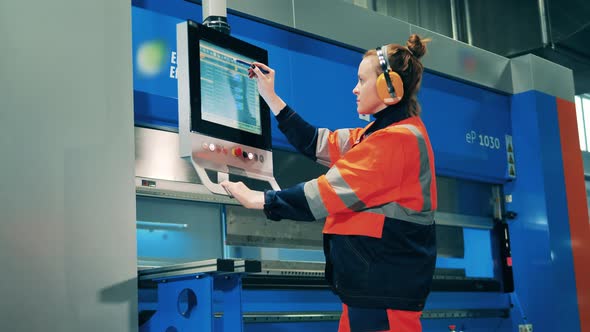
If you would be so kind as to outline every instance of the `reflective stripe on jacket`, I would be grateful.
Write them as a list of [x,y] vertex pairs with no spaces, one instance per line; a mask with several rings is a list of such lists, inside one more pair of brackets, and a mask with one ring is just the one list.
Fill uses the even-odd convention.
[[433,153],[425,127],[419,117],[411,117],[375,132],[361,141],[362,134],[370,125],[362,129],[342,129],[331,132],[326,129],[319,129],[316,150],[317,160],[332,167],[326,174],[305,183],[304,192],[312,214],[317,219],[326,218],[324,233],[347,235],[363,235],[380,238],[382,233],[383,223],[386,217],[424,225],[432,224],[437,203]]

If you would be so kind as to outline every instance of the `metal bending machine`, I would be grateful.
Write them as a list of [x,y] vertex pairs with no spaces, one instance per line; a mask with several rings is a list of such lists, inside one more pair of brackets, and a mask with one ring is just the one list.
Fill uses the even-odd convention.
[[[229,11],[205,1],[202,6],[188,1],[133,1],[133,31],[139,298],[140,331],[336,331],[342,305],[323,281],[322,222],[268,221],[261,212],[246,210],[225,194],[217,182],[227,179],[243,181],[255,189],[287,187],[323,174],[326,168],[301,156],[288,145],[253,87],[244,78],[244,64],[266,60],[277,72],[276,90],[301,115],[316,126],[330,128],[363,127],[368,122],[355,116],[353,99],[344,98],[356,82],[356,70],[364,50],[388,42],[404,42],[411,31],[434,39],[424,60],[426,69],[419,97],[435,153],[439,203],[436,216],[438,252],[435,280],[422,320],[424,331],[517,331],[540,330],[550,326],[563,331],[581,331],[577,302],[575,249],[559,244],[570,239],[570,230],[578,227],[572,211],[588,211],[565,187],[565,182],[582,175],[571,171],[577,161],[566,152],[578,141],[571,138],[573,89],[571,71],[529,55],[510,60],[453,41],[445,37],[401,21],[367,18],[367,27],[379,32],[359,42],[345,32],[335,32],[319,23],[324,9],[311,10],[313,1],[294,1],[294,8],[261,10],[264,1],[254,1]],[[330,1],[330,8],[344,18],[355,12],[348,4]],[[193,23],[203,16],[203,22],[227,32],[231,22],[231,38]],[[546,314],[548,309],[565,317],[558,327]],[[331,75],[309,80],[308,67]],[[562,286],[558,291],[546,288],[557,281]],[[299,18],[296,25],[289,17]],[[550,79],[561,84],[547,84]]]

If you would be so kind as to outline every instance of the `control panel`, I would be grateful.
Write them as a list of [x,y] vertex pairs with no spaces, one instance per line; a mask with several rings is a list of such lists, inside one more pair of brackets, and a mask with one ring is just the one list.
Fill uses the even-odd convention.
[[272,176],[273,169],[272,166],[272,153],[268,151],[223,140],[195,133],[191,133],[192,146],[193,148],[192,155],[194,159],[208,168],[214,169],[219,171],[243,175],[247,175],[251,173],[256,173],[268,176]]

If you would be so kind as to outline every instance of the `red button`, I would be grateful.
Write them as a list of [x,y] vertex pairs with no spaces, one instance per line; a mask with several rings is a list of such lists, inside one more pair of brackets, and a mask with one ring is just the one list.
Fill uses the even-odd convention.
[[232,149],[232,155],[237,156],[241,156],[242,154],[242,149],[238,147]]

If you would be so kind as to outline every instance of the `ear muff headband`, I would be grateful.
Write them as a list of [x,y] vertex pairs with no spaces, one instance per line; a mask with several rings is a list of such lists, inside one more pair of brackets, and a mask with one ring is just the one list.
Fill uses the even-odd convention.
[[385,45],[380,48],[376,49],[379,60],[379,63],[383,72],[386,83],[388,90],[390,96],[394,98],[396,97],[395,92],[395,88],[393,87],[391,77],[387,74],[389,74],[390,69],[389,63],[387,57],[387,46]]
[[379,75],[376,82],[378,95],[386,105],[393,105],[400,101],[404,94],[403,83],[400,76],[392,70],[387,57],[387,44],[379,48],[376,48],[379,63],[383,72],[383,73]]

